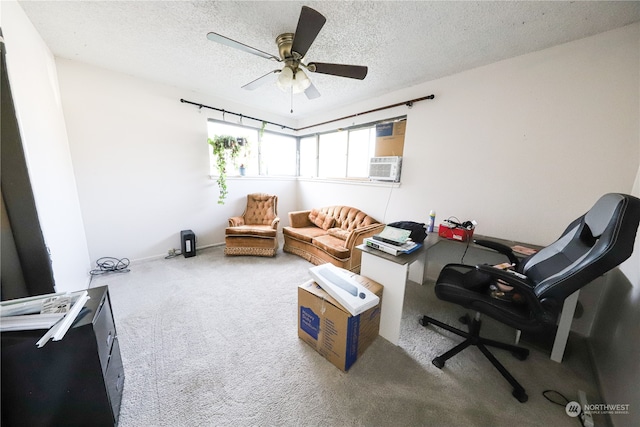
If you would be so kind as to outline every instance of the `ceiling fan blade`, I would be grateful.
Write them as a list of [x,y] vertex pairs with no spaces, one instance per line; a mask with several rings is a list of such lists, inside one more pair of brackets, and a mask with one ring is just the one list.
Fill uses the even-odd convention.
[[275,75],[281,72],[279,68],[264,75],[245,85],[241,88],[248,90],[253,90],[261,86],[270,80],[275,81]]
[[321,95],[315,86],[314,86],[312,82],[309,87],[304,92],[307,98],[311,100],[320,97]]
[[260,50],[244,44],[234,40],[213,32],[209,32],[207,35],[207,38],[212,41],[246,52],[255,55],[268,59],[272,59],[278,61],[276,62],[281,62],[281,59],[275,56]]
[[318,73],[363,80],[366,76],[368,71],[368,67],[362,66],[338,64],[326,63],[310,63],[306,66],[310,71]]
[[302,8],[292,44],[291,50],[298,53],[302,57],[304,57],[326,21],[326,18],[321,14],[315,10],[306,6],[302,6]]

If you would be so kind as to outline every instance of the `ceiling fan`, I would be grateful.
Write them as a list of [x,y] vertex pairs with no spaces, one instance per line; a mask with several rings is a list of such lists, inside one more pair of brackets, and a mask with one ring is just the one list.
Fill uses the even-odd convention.
[[350,65],[315,62],[304,63],[303,59],[326,21],[324,15],[309,7],[303,5],[295,33],[282,33],[275,39],[279,50],[279,58],[273,55],[213,32],[207,34],[208,39],[264,58],[284,63],[284,68],[274,70],[243,86],[242,89],[253,90],[261,86],[267,81],[279,74],[276,82],[279,88],[286,92],[297,93],[304,92],[308,99],[318,98],[320,94],[303,70],[303,68],[311,72],[363,80],[366,76],[369,69],[365,66]]

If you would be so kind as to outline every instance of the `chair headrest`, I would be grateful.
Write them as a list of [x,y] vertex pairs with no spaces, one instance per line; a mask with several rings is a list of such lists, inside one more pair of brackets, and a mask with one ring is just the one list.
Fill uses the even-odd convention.
[[621,203],[625,200],[621,194],[609,193],[601,197],[596,203],[585,215],[585,221],[592,233],[593,237],[598,238],[600,237],[613,217],[616,210]]

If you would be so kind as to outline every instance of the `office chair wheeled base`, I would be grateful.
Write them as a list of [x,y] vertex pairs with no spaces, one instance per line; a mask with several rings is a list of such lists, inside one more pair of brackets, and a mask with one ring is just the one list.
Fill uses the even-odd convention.
[[444,366],[446,361],[471,345],[476,346],[492,364],[511,385],[513,389],[512,395],[519,401],[523,403],[527,401],[528,397],[524,389],[517,381],[485,346],[490,346],[510,351],[512,355],[520,360],[524,360],[528,357],[529,353],[528,349],[480,337],[479,332],[481,325],[478,312],[472,321],[467,314],[459,319],[463,323],[468,325],[469,332],[466,332],[427,316],[426,315],[419,319],[419,323],[425,327],[430,323],[449,331],[464,338],[464,341],[448,351],[432,360],[432,364],[441,370]]

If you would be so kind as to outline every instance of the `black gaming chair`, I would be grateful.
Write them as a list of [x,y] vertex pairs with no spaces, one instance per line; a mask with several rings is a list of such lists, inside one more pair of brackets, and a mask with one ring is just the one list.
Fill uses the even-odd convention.
[[[640,199],[624,194],[611,193],[602,196],[588,212],[571,223],[557,241],[519,262],[509,247],[493,242],[480,241],[476,242],[505,254],[515,264],[515,271],[502,270],[488,265],[469,266],[461,264],[448,264],[442,269],[435,286],[435,292],[438,298],[477,311],[475,318],[463,317],[461,321],[468,324],[468,333],[424,315],[420,320],[421,325],[433,324],[465,338],[462,343],[431,361],[436,367],[442,368],[446,361],[470,345],[477,346],[480,350],[513,387],[513,395],[521,402],[526,402],[528,398],[523,388],[485,346],[490,346],[507,350],[522,361],[530,354],[528,349],[479,337],[481,312],[499,321],[522,331],[537,332],[554,325],[565,299],[574,292],[615,267],[631,256],[640,219]],[[495,292],[498,278],[511,287],[512,299],[497,299]]]

